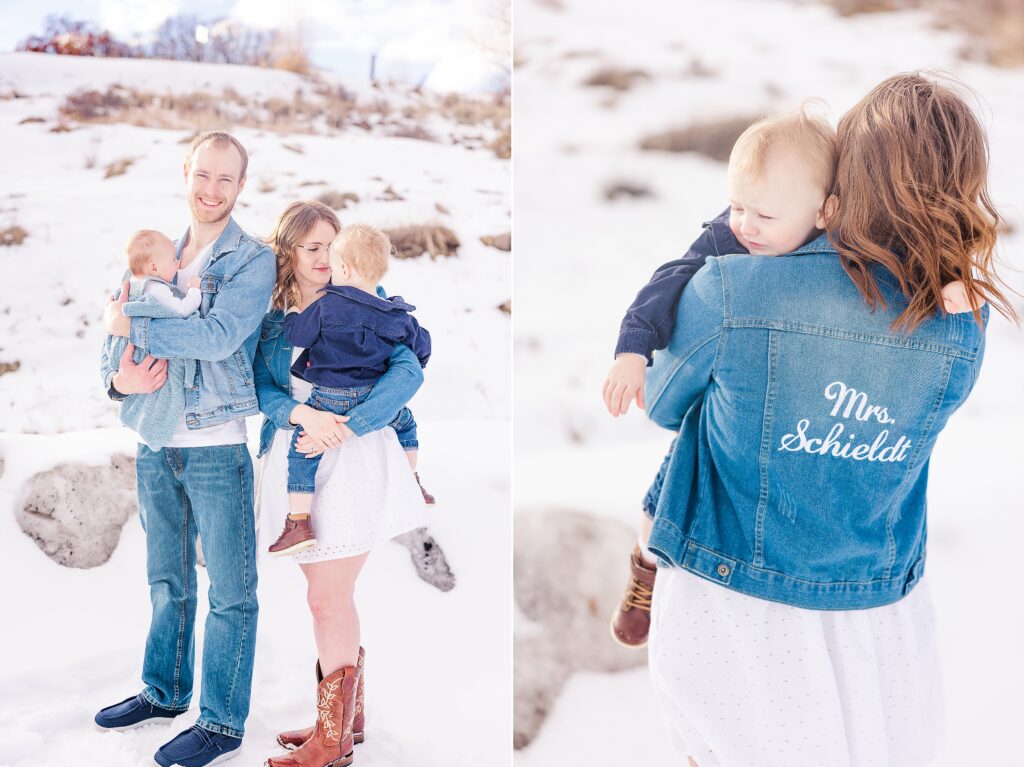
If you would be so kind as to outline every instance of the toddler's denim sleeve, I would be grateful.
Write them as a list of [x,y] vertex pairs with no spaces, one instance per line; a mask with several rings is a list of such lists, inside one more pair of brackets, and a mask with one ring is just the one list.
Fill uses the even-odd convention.
[[653,351],[667,346],[673,330],[676,310],[680,296],[689,281],[704,264],[708,256],[717,255],[714,236],[711,227],[706,227],[684,256],[660,266],[649,281],[639,292],[627,311],[620,327],[620,331],[614,355],[626,352],[640,354],[648,358],[650,365]]
[[289,343],[295,346],[308,349],[316,342],[320,335],[321,323],[321,311],[323,304],[321,300],[317,300],[301,312],[288,312],[284,318],[283,331]]

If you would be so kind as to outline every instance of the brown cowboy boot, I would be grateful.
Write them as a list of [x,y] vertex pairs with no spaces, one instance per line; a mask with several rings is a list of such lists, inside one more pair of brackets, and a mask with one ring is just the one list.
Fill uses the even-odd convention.
[[631,578],[622,602],[613,616],[611,623],[612,639],[625,646],[638,649],[646,644],[650,626],[650,615],[654,584],[657,569],[643,561],[638,544],[631,553]]
[[[353,723],[353,735],[354,743],[358,744],[364,742],[364,733],[365,719],[363,705],[364,686],[363,679],[364,660],[365,654],[364,647],[359,647],[357,666],[359,673],[359,680],[356,693],[355,712]],[[277,742],[288,750],[293,750],[299,747],[309,739],[314,731],[314,726],[302,729],[282,732],[277,737]],[[318,683],[323,679],[319,661],[316,666],[316,674]]]
[[271,757],[265,763],[265,767],[345,767],[353,762],[353,742],[352,726],[354,714],[355,693],[358,685],[359,670],[354,666],[346,666],[336,671],[319,682],[317,693],[317,719],[312,736],[296,750],[280,757]]

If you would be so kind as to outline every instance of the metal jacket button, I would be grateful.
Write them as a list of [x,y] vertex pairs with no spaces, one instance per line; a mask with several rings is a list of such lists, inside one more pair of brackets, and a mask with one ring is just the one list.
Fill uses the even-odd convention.
[[723,564],[718,565],[717,570],[718,575],[724,578],[730,574],[730,570],[729,566],[723,563]]

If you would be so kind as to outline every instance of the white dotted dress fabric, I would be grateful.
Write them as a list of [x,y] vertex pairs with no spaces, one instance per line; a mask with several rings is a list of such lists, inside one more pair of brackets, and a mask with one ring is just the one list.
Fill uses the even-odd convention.
[[[311,522],[318,541],[315,546],[302,551],[292,557],[296,562],[307,563],[354,556],[369,551],[379,543],[425,524],[426,508],[423,497],[404,452],[393,429],[387,427],[346,441],[341,446],[324,452],[317,470]],[[275,432],[271,447],[263,457],[258,491],[259,551],[262,556],[281,533],[288,510],[287,483],[287,456],[292,430],[279,430]],[[305,403],[311,389],[311,384],[293,376],[291,380],[292,398]]]
[[683,767],[691,756],[700,767],[922,767],[932,762],[944,743],[945,709],[932,603],[927,582],[922,580],[909,595],[894,604],[863,610],[837,611],[808,610],[752,597],[712,582],[681,569],[661,567],[656,578],[649,645],[649,665],[658,700]]

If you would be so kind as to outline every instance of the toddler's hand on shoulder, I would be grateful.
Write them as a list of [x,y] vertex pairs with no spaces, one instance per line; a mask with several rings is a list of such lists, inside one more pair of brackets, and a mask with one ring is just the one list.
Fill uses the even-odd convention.
[[974,310],[974,306],[968,294],[964,283],[958,280],[947,284],[942,289],[942,294],[945,311],[950,314],[959,313],[970,312]]
[[643,392],[646,376],[647,360],[643,355],[631,353],[623,353],[618,355],[611,367],[603,387],[603,399],[610,414],[615,417],[625,414],[634,400],[639,408],[644,409]]

